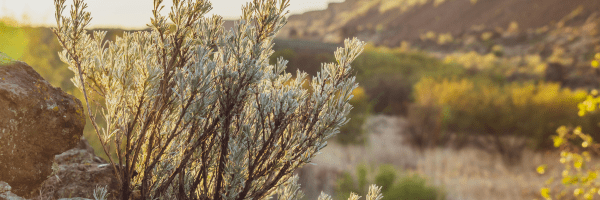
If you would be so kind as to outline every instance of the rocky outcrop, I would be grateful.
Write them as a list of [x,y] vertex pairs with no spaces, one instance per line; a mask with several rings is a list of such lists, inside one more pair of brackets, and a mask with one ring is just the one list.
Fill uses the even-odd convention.
[[85,139],[81,139],[77,147],[56,156],[55,160],[57,172],[44,182],[40,192],[41,193],[39,199],[57,199],[71,197],[77,197],[93,199],[94,190],[98,187],[107,189],[108,195],[108,199],[115,199],[118,195],[118,181],[113,172],[113,168],[105,161],[95,155],[93,149]]
[[0,65],[0,180],[5,182],[12,186],[12,192],[20,196],[29,197],[36,191],[52,172],[52,164],[54,156],[75,147],[82,136],[85,121],[82,104],[79,100],[57,88],[53,87],[28,65],[22,62],[11,62],[10,64]]
[[[103,187],[106,191],[106,199],[112,200],[119,196],[118,182],[113,172],[112,167],[104,160],[94,154],[94,151],[85,138],[82,138],[76,147],[60,154],[55,156],[53,164],[53,172],[47,180],[43,182],[41,187],[35,196],[31,197],[31,200],[44,200],[48,199],[69,200],[89,200],[94,199],[94,191]],[[10,185],[5,182],[0,181],[0,200],[27,200],[13,193],[12,194]]]

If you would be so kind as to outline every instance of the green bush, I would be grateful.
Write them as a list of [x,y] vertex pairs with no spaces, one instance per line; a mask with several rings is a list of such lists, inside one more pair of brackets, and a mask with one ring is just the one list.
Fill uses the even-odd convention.
[[[372,179],[368,172],[374,173],[374,170],[370,169],[365,165],[359,165],[356,170],[357,181],[350,172],[345,172],[337,181],[336,189],[337,199],[347,199],[350,192],[365,191],[365,188],[371,183],[378,185],[382,187],[382,193],[385,199],[404,200],[430,200],[443,199],[445,198],[445,194],[441,188],[429,185],[426,179],[417,174],[410,175],[407,173],[399,174],[397,169],[391,165],[382,165],[378,167],[377,172]],[[359,195],[364,196],[363,194],[359,193]]]
[[336,199],[347,199],[350,197],[350,193],[352,192],[359,191],[355,183],[354,179],[350,173],[346,172],[341,175],[341,177],[337,180],[336,189]]
[[408,200],[427,200],[442,199],[443,195],[439,192],[437,188],[427,185],[425,179],[415,174],[411,176],[404,177],[392,188],[388,189],[388,192],[383,192],[384,196],[389,197],[394,197],[389,199]]
[[377,174],[374,179],[374,183],[378,185],[383,187],[385,184],[385,186],[381,192],[385,193],[393,189],[394,181],[395,181],[397,177],[396,170],[393,166],[389,165],[383,165],[379,167],[379,170]]

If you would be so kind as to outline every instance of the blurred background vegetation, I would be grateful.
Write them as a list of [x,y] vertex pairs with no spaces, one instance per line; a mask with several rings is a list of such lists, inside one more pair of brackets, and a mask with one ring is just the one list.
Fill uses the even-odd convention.
[[[432,185],[427,179],[418,174],[408,172],[396,169],[393,165],[382,165],[376,168],[373,166],[367,166],[365,163],[357,167],[355,174],[352,174],[348,172],[343,173],[337,181],[335,190],[338,195],[335,199],[348,199],[351,192],[366,191],[370,185],[374,184],[382,187],[382,194],[386,199],[409,200],[436,200],[445,199],[445,193],[443,189]],[[359,196],[366,197],[366,193],[357,193]]]

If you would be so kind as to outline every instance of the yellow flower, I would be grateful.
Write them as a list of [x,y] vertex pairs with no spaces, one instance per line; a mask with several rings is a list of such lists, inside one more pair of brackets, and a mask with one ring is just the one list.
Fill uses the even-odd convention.
[[574,194],[575,196],[579,196],[582,192],[583,191],[579,188],[578,188],[574,190]]
[[542,165],[540,166],[535,170],[540,174],[544,174],[545,172],[546,165]]
[[358,87],[352,91],[352,95],[354,95],[354,98],[358,99],[356,100],[361,100],[366,98],[366,96],[364,88],[359,86],[360,87]]
[[542,188],[540,191],[541,195],[546,199],[550,199],[550,195],[549,192],[550,194],[550,189],[548,188]]

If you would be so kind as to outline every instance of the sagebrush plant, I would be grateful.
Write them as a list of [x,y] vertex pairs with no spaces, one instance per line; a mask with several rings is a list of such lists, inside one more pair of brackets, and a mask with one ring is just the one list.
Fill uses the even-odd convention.
[[[112,42],[102,42],[106,32],[95,32],[90,36],[85,29],[91,19],[83,0],[74,0],[69,16],[63,16],[66,0],[55,0],[57,27],[53,29],[64,49],[59,56],[77,76],[71,80],[83,92],[89,117],[107,155],[112,151],[116,151],[117,159],[109,158],[120,183],[120,199],[266,199],[274,195],[284,199],[297,199],[301,196],[291,172],[310,161],[327,144],[326,140],[339,132],[339,127],[348,122],[347,116],[351,109],[351,91],[357,87],[349,65],[362,51],[364,43],[356,39],[348,40],[335,53],[337,62],[322,64],[321,72],[311,79],[310,91],[301,87],[307,74],[298,71],[293,82],[286,83],[293,76],[285,71],[287,61],[280,59],[273,66],[268,63],[272,50],[274,36],[286,22],[285,12],[290,0],[255,0],[243,6],[241,18],[231,30],[224,30],[222,18],[218,16],[204,17],[212,7],[207,0],[174,0],[169,17],[160,16],[162,0],[155,0],[149,32],[129,32]],[[378,187],[372,186],[367,199],[382,199]],[[100,112],[107,126],[100,127],[96,124],[95,112]],[[111,143],[118,148],[109,149]],[[326,195],[319,199],[328,199]]]
[[98,186],[96,186],[95,190],[93,192],[93,196],[95,200],[106,200],[108,195],[108,190],[107,192],[106,186],[102,187]]

